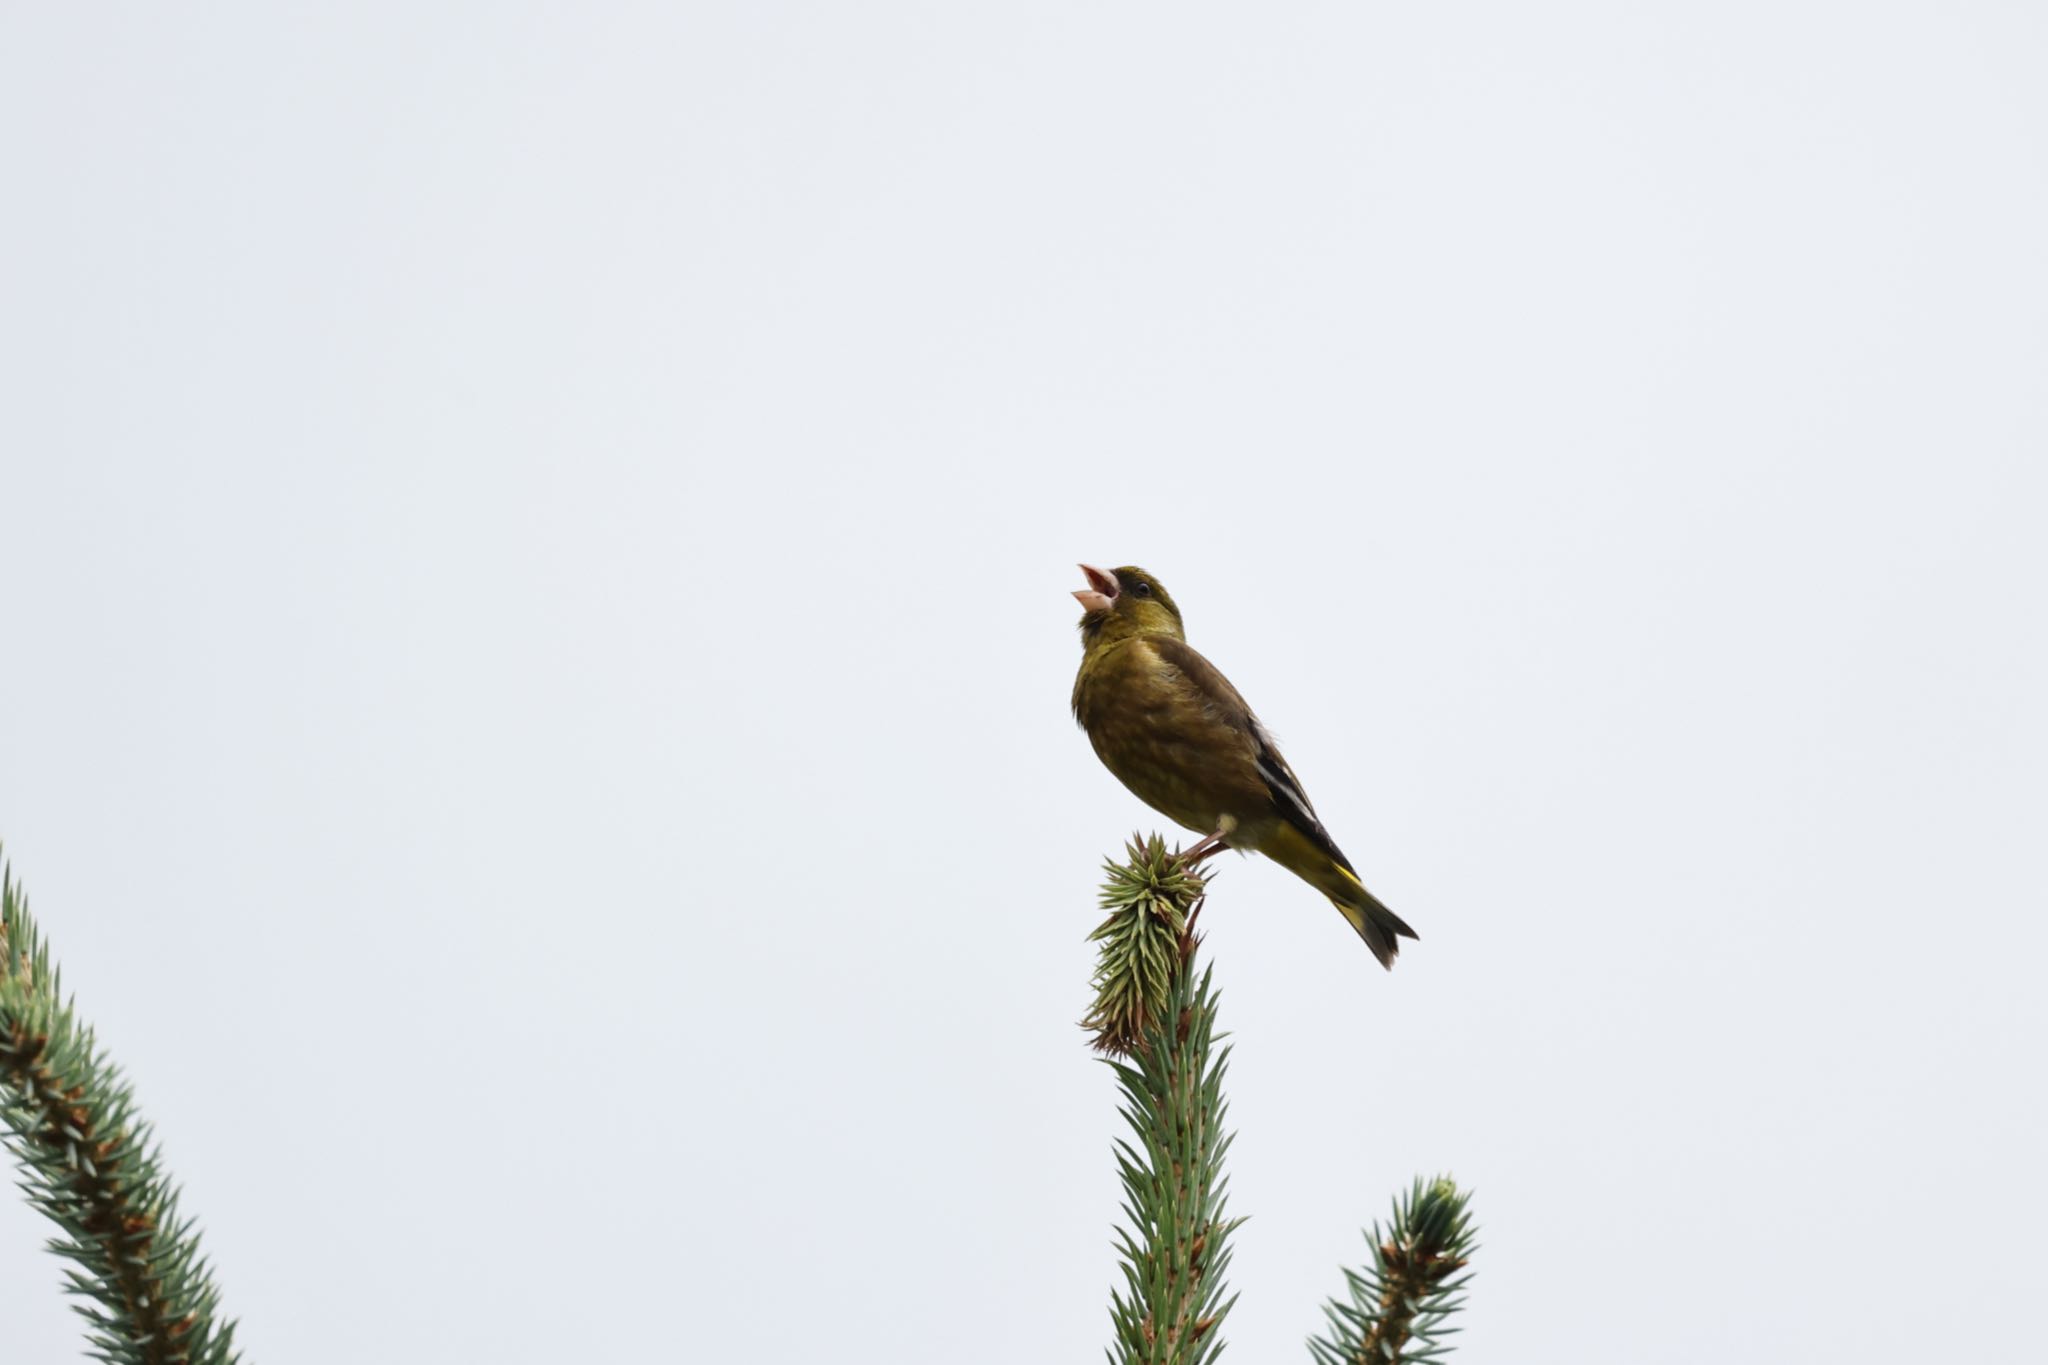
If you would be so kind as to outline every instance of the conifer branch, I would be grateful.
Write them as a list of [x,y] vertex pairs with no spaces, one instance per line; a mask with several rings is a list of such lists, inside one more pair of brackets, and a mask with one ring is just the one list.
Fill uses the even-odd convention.
[[1226,1218],[1223,1158],[1229,1146],[1221,1087],[1229,1049],[1216,1047],[1216,995],[1209,974],[1194,975],[1195,936],[1191,933],[1205,880],[1179,865],[1156,838],[1132,841],[1126,866],[1110,865],[1102,901],[1113,913],[1094,937],[1104,944],[1096,978],[1097,1000],[1087,1022],[1098,1030],[1097,1047],[1126,1056],[1114,1062],[1130,1136],[1116,1143],[1127,1225],[1117,1231],[1125,1287],[1112,1295],[1115,1342],[1109,1357],[1119,1365],[1206,1365],[1221,1351],[1220,1325],[1235,1299],[1225,1297],[1224,1275],[1231,1257],[1227,1239],[1240,1220]]
[[9,868],[0,867],[0,1127],[23,1173],[22,1187],[32,1205],[59,1226],[49,1249],[75,1264],[65,1277],[88,1323],[92,1355],[110,1365],[234,1365],[233,1324],[218,1320],[218,1294],[201,1254],[193,1221],[178,1214],[176,1189],[163,1170],[147,1124],[136,1111],[132,1090],[61,995],[58,976]]
[[[1116,1143],[1126,1223],[1117,1233],[1124,1287],[1112,1295],[1112,1365],[1211,1365],[1223,1349],[1219,1327],[1236,1300],[1224,1290],[1230,1234],[1243,1220],[1226,1217],[1223,1159],[1229,1147],[1222,1083],[1229,1053],[1216,1029],[1217,998],[1209,970],[1195,974],[1196,923],[1207,880],[1155,837],[1131,839],[1125,864],[1109,863],[1100,903],[1110,914],[1090,938],[1101,945],[1094,980],[1095,1000],[1084,1022],[1117,1074],[1130,1136]],[[1449,1351],[1447,1318],[1461,1308],[1474,1234],[1466,1195],[1448,1177],[1418,1182],[1396,1202],[1388,1230],[1372,1227],[1373,1265],[1345,1273],[1351,1302],[1327,1304],[1331,1335],[1308,1342],[1315,1365],[1430,1365]]]
[[1345,1271],[1350,1303],[1331,1301],[1324,1308],[1332,1329],[1328,1338],[1312,1338],[1308,1344],[1316,1365],[1423,1365],[1440,1360],[1450,1347],[1442,1339],[1458,1330],[1444,1325],[1449,1316],[1464,1306],[1463,1290],[1471,1278],[1465,1270],[1475,1245],[1467,1195],[1446,1176],[1427,1183],[1419,1178],[1408,1193],[1396,1201],[1390,1225],[1384,1234],[1376,1223],[1367,1235],[1373,1246],[1373,1265],[1361,1271]]

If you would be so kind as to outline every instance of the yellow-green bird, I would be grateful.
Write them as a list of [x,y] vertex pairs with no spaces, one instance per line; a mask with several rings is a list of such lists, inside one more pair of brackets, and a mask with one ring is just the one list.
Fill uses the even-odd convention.
[[1110,571],[1082,564],[1089,586],[1073,593],[1086,609],[1080,624],[1084,653],[1072,699],[1074,713],[1104,765],[1135,794],[1162,814],[1203,837],[1184,856],[1197,860],[1225,847],[1263,853],[1328,896],[1384,967],[1391,968],[1398,951],[1397,937],[1417,938],[1415,932],[1368,891],[1327,832],[1271,735],[1227,678],[1185,640],[1181,613],[1158,579],[1133,566]]

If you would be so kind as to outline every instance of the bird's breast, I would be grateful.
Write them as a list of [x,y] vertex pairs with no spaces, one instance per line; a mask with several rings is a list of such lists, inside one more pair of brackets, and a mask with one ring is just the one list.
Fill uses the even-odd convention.
[[1123,784],[1153,808],[1184,827],[1205,834],[1248,813],[1238,808],[1257,801],[1258,792],[1241,790],[1250,767],[1245,738],[1212,710],[1181,674],[1141,640],[1133,640],[1085,668],[1077,686],[1076,713],[1101,761]]

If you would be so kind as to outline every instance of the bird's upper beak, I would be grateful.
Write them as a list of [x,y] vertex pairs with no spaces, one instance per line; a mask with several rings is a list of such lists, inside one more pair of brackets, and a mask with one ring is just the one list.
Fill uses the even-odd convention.
[[1120,591],[1116,578],[1106,570],[1085,564],[1079,566],[1091,585],[1088,589],[1074,591],[1073,596],[1090,612],[1107,610],[1112,607]]

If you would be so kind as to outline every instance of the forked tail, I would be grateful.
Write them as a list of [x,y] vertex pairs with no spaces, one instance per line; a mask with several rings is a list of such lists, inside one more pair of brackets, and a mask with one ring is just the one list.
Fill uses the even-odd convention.
[[1349,883],[1348,894],[1328,893],[1332,902],[1357,932],[1383,967],[1390,969],[1399,952],[1398,937],[1419,938],[1414,930],[1362,886],[1350,871],[1339,866],[1339,872]]

